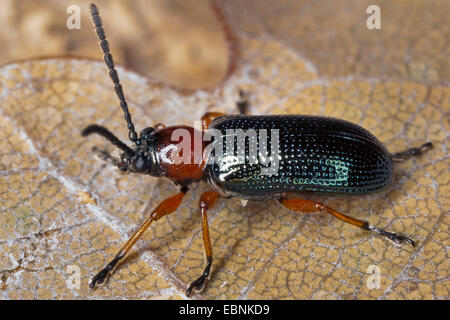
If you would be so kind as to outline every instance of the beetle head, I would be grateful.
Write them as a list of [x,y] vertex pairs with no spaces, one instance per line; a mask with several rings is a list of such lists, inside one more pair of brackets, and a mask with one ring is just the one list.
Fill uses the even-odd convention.
[[155,149],[156,147],[153,135],[155,128],[150,127],[141,131],[139,139],[137,139],[135,145],[134,150],[125,150],[121,155],[121,160],[118,164],[118,168],[123,172],[131,172],[141,174],[149,174],[155,176],[159,176],[158,172],[158,168],[156,164]]

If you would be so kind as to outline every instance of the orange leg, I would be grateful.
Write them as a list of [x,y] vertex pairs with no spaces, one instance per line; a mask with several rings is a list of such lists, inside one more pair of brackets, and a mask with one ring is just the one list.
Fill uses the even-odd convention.
[[202,215],[202,223],[203,239],[206,261],[206,266],[202,274],[198,279],[191,283],[186,293],[187,296],[190,296],[193,288],[197,291],[201,291],[204,287],[206,281],[209,277],[212,263],[212,248],[209,234],[209,230],[207,218],[207,210],[213,207],[215,203],[219,196],[217,192],[213,191],[209,191],[202,194],[200,198],[199,205]]
[[415,241],[411,239],[404,236],[382,230],[375,227],[371,225],[367,222],[356,219],[343,214],[319,202],[312,201],[294,198],[295,199],[281,199],[280,202],[287,208],[292,210],[310,213],[311,212],[318,212],[325,211],[331,214],[337,218],[345,222],[349,223],[365,230],[371,231],[379,235],[386,237],[391,240],[399,244],[406,242],[414,247],[416,245]]
[[155,125],[155,130],[159,130],[164,128],[167,126],[162,123],[157,123],[159,124]]
[[205,131],[207,130],[210,124],[215,118],[220,117],[225,115],[227,114],[216,112],[208,112],[204,114],[201,119],[202,123],[202,130]]
[[157,221],[164,216],[174,212],[178,208],[182,201],[183,197],[187,191],[185,187],[180,193],[165,200],[153,211],[148,219],[144,223],[133,235],[125,244],[117,254],[113,260],[109,262],[105,268],[101,270],[98,274],[93,277],[89,285],[91,289],[95,287],[96,284],[102,284],[110,273],[111,273],[116,266],[126,255],[135,243],[141,236],[144,232],[151,224],[153,221]]

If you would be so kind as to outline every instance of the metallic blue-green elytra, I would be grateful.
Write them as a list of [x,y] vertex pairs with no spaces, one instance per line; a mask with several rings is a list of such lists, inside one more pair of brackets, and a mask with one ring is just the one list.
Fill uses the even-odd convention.
[[[234,196],[246,199],[266,199],[268,195],[274,197],[287,192],[312,192],[330,194],[365,194],[379,191],[391,183],[393,168],[391,155],[379,140],[367,130],[355,124],[342,120],[328,117],[299,115],[240,116],[223,116],[214,120],[208,128],[216,130],[216,135],[221,137],[221,152],[217,152],[217,147],[211,153],[215,160],[208,164],[207,177],[215,189],[228,196]],[[258,150],[256,158],[254,149]]]

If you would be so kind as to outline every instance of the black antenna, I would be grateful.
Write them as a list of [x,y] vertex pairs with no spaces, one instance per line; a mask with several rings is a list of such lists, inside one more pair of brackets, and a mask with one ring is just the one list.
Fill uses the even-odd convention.
[[137,142],[137,134],[134,128],[132,121],[131,116],[129,112],[127,103],[124,96],[117,72],[115,69],[113,58],[110,52],[109,45],[108,41],[106,40],[105,33],[103,28],[102,23],[97,6],[95,4],[91,4],[90,7],[92,17],[100,43],[101,48],[104,54],[104,59],[109,70],[109,74],[115,86],[115,90],[118,97],[120,101],[120,105],[124,113],[124,117],[127,123],[127,126],[129,130],[129,139],[133,142]]
[[134,154],[133,153],[132,149],[122,142],[108,130],[105,127],[93,124],[85,128],[82,132],[82,136],[84,137],[89,135],[93,133],[96,133],[102,136],[108,140],[114,145],[118,147],[125,152],[130,155]]

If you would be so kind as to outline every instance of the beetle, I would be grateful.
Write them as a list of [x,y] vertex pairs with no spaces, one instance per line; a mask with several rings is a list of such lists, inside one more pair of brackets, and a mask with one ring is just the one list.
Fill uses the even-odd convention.
[[[206,181],[212,188],[200,195],[199,206],[202,217],[202,229],[206,263],[203,273],[188,288],[185,295],[190,296],[193,290],[202,291],[210,274],[213,258],[207,218],[207,211],[213,207],[218,198],[238,197],[242,199],[263,201],[274,199],[290,210],[308,213],[324,211],[345,222],[387,238],[399,244],[407,243],[414,247],[417,243],[411,238],[375,227],[367,222],[350,217],[320,202],[297,198],[287,198],[289,194],[307,192],[336,195],[362,195],[377,192],[388,186],[392,182],[394,163],[422,154],[433,146],[428,142],[417,148],[412,148],[402,152],[392,153],[371,133],[358,125],[339,119],[319,116],[297,115],[274,115],[258,116],[244,115],[248,105],[241,90],[237,105],[241,114],[232,116],[210,111],[203,116],[201,130],[185,125],[147,127],[138,134],[135,130],[104,31],[98,9],[95,4],[90,4],[91,14],[106,64],[122,109],[129,132],[129,140],[134,144],[131,148],[103,126],[91,124],[82,131],[82,136],[98,134],[123,151],[119,160],[106,153],[101,156],[117,165],[120,171],[169,178],[179,189],[179,193],[162,201],[153,211],[141,227],[135,232],[114,257],[89,283],[91,288],[103,283],[116,266],[125,256],[147,228],[154,222],[171,213],[175,212],[192,183]],[[173,137],[178,130],[195,138],[188,143],[175,143]],[[270,156],[267,152],[268,147],[271,151]],[[268,163],[276,165],[268,167]]]

